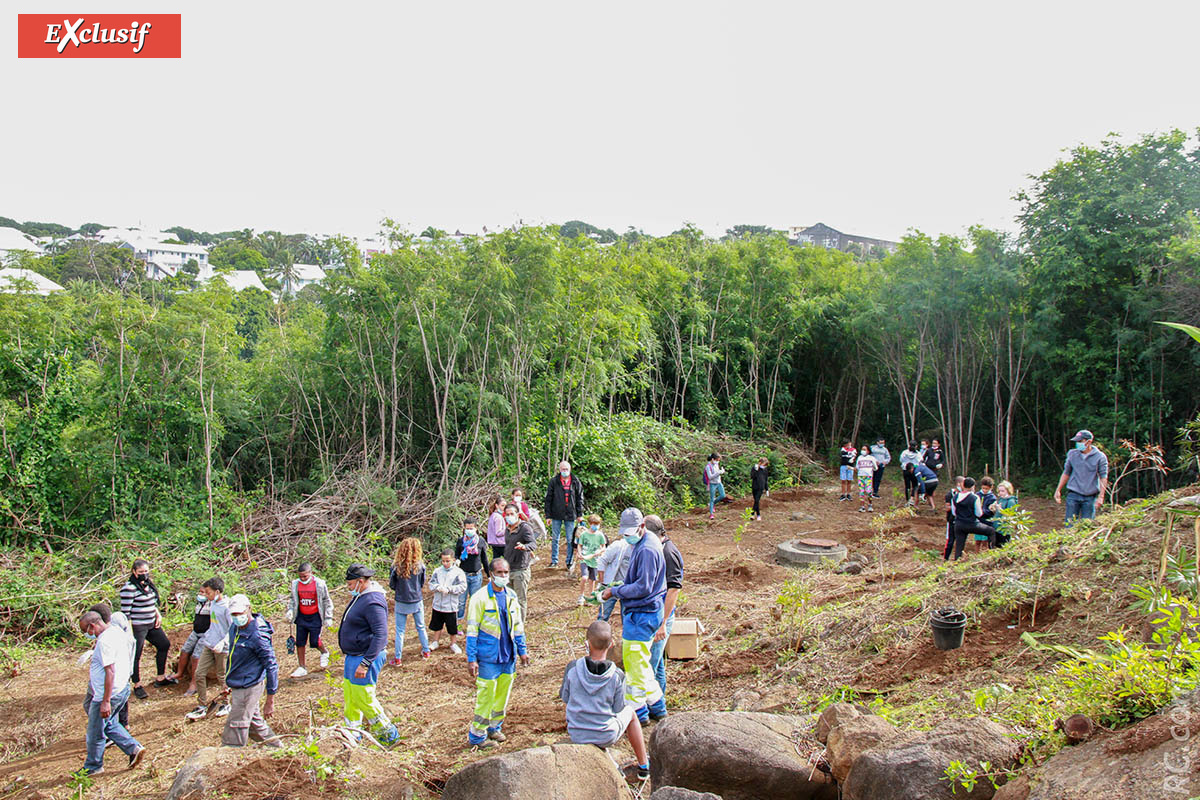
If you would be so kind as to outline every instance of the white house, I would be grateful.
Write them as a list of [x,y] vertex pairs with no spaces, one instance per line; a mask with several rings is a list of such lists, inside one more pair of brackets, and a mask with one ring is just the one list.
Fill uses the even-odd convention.
[[42,253],[42,247],[35,241],[17,229],[9,227],[0,227],[0,260],[5,260],[19,252],[25,252],[35,255]]
[[294,294],[306,286],[314,283],[318,283],[324,280],[327,274],[319,265],[303,264],[297,264],[292,265],[292,277],[284,281],[282,274],[278,274],[279,279],[285,284],[281,287],[285,294]]
[[44,296],[59,291],[63,291],[63,287],[52,280],[32,270],[20,268],[0,268],[0,292],[7,293],[13,293],[28,292]]
[[176,234],[158,231],[142,231],[135,229],[112,228],[100,231],[98,237],[101,242],[115,244],[132,250],[135,256],[146,263],[146,274],[148,278],[157,279],[176,275],[188,261],[195,260],[199,268],[198,276],[202,281],[212,276],[208,263],[208,249],[199,245],[168,243]]
[[216,273],[208,280],[223,280],[235,293],[246,289],[257,289],[265,292],[268,291],[256,272],[252,270],[238,270],[227,273]]

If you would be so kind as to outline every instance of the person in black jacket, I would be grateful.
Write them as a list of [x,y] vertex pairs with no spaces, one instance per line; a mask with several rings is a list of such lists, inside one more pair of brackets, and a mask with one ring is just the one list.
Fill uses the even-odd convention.
[[769,460],[765,457],[761,457],[751,469],[751,482],[753,497],[753,513],[756,520],[761,521],[760,500],[768,491],[768,480]]
[[940,476],[940,470],[945,467],[944,460],[944,455],[939,440],[933,439],[928,450],[926,450],[922,458],[924,464]]
[[570,572],[575,550],[575,538],[574,533],[576,525],[582,523],[584,506],[583,489],[580,479],[572,474],[570,464],[564,460],[559,465],[559,473],[550,479],[545,496],[545,517],[551,521],[552,534],[551,539],[551,567],[556,566],[558,561],[560,533],[564,535],[567,549],[565,557],[566,569]]
[[484,575],[490,578],[489,562],[483,537],[479,535],[476,520],[470,516],[463,521],[463,533],[456,541],[454,551],[458,565],[467,576],[467,591],[459,598],[458,620],[465,620],[467,602],[471,596],[482,587]]

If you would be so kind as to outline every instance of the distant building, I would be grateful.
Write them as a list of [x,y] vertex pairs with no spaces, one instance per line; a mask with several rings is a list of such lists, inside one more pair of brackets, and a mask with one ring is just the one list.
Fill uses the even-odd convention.
[[198,264],[198,279],[205,280],[212,274],[208,264],[208,249],[199,245],[171,243],[176,234],[157,231],[142,231],[135,229],[112,228],[100,231],[97,236],[101,243],[114,244],[132,251],[134,256],[146,263],[146,277],[156,280],[175,276],[184,265],[193,260]]
[[292,264],[291,277],[285,278],[281,272],[276,275],[281,282],[281,288],[284,294],[294,294],[308,285],[321,282],[326,278],[326,271],[318,265],[304,264]]
[[843,250],[857,250],[861,248],[864,254],[869,253],[872,248],[879,247],[889,253],[894,252],[898,246],[897,242],[843,233],[823,223],[818,223],[809,227],[793,226],[788,229],[789,240],[793,245],[811,244],[828,249]]
[[40,244],[17,229],[9,227],[0,227],[0,260],[4,260],[21,252],[37,255],[41,254],[42,248]]
[[28,292],[44,296],[55,292],[62,291],[63,287],[52,280],[32,270],[20,268],[0,268],[0,293],[13,293]]
[[268,291],[256,272],[252,270],[237,270],[226,273],[214,273],[209,280],[221,280],[236,293],[245,289],[257,289],[265,292]]

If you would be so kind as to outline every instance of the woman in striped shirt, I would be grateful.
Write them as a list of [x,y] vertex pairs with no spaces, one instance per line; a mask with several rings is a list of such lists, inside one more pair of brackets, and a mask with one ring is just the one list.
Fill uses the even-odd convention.
[[165,672],[170,643],[162,628],[162,619],[159,610],[159,594],[149,575],[149,563],[143,559],[138,559],[133,562],[131,577],[119,592],[121,610],[129,619],[136,646],[133,664],[132,680],[134,685],[134,695],[141,699],[147,699],[148,695],[140,680],[140,659],[147,640],[156,649],[157,677],[154,686],[161,688],[177,683],[175,679],[166,677]]

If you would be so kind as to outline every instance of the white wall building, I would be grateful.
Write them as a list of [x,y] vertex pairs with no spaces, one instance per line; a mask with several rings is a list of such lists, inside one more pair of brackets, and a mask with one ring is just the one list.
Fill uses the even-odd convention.
[[0,227],[0,261],[5,261],[21,252],[37,255],[41,254],[42,248],[37,242],[17,229],[9,227]]
[[52,280],[32,270],[20,268],[0,268],[0,293],[13,293],[28,292],[44,296],[63,290],[63,287]]
[[238,270],[226,273],[215,273],[207,280],[220,280],[226,283],[235,293],[243,290],[252,288],[266,292],[268,291],[256,272],[252,270]]
[[317,265],[305,264],[293,264],[292,269],[292,277],[285,279],[282,273],[277,273],[276,277],[281,281],[283,294],[294,294],[306,286],[323,281],[326,277],[326,273],[323,268]]

